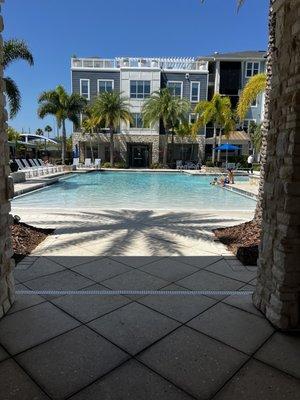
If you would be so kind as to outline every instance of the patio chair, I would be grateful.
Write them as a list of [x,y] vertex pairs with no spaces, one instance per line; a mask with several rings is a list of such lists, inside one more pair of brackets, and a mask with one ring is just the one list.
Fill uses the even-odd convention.
[[19,159],[15,159],[16,162],[19,168],[22,172],[25,172],[25,176],[26,178],[30,178],[36,176],[37,176],[37,169],[35,169],[29,166],[29,165],[27,162],[28,166],[24,166],[26,165]]
[[94,164],[95,168],[101,169],[101,159],[97,158],[96,157]]
[[192,162],[188,162],[186,163],[187,169],[196,169],[196,164],[195,164]]
[[79,160],[79,158],[73,158],[73,164],[71,164],[77,168],[79,168],[79,163],[80,165]]
[[182,169],[183,167],[183,165],[182,160],[177,160],[176,163],[176,169]]
[[91,168],[92,167],[91,158],[85,158],[85,161],[84,166],[87,168]]

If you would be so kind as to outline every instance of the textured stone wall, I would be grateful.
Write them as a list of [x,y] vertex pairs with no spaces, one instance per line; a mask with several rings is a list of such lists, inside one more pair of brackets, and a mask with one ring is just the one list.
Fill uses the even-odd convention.
[[255,304],[276,327],[285,330],[300,328],[300,0],[274,0],[273,9],[276,23],[275,30],[275,49],[272,61],[272,77],[269,104],[270,125],[267,137],[267,148],[265,170],[265,179],[262,203],[263,207],[263,217],[262,242],[260,252],[257,287],[253,299]]
[[[10,208],[9,198],[11,198],[13,194],[13,187],[12,180],[8,178],[9,170],[8,164],[9,158],[6,133],[6,128],[7,114],[5,110],[5,99],[3,93],[3,69],[1,63],[0,68],[0,318],[9,310],[14,300],[14,285],[12,271],[14,265],[11,259],[12,255],[12,245],[10,231],[11,218],[9,214]],[[0,36],[0,54],[2,60],[3,52],[3,42],[1,34]],[[3,22],[2,15],[0,15],[0,32],[3,32]]]
[[[125,160],[128,158],[126,157],[127,151],[127,143],[139,143],[152,144],[152,158],[151,163],[155,163],[159,162],[159,154],[163,147],[164,143],[164,135],[153,135],[115,134],[114,137],[115,150],[120,152],[121,157]],[[84,158],[84,148],[83,143],[88,141],[90,139],[85,135],[78,132],[74,132],[72,138],[73,136],[73,145],[78,144],[80,149],[81,163]],[[199,144],[199,158],[203,160],[205,153],[205,137],[200,135],[199,135],[194,143]],[[105,134],[99,134],[99,139],[101,143],[102,151],[101,149],[103,155],[103,145],[109,145],[109,135]],[[174,143],[181,143],[181,139],[175,136],[174,139]],[[95,152],[97,148],[97,143],[98,139],[94,139],[93,141]],[[183,139],[183,143],[192,143],[192,141],[187,138]],[[169,143],[171,143],[171,135],[169,135]]]

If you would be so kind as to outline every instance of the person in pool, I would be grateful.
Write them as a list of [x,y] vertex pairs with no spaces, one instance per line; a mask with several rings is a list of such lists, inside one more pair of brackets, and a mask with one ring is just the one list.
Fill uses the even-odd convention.
[[218,185],[218,180],[216,176],[213,180],[213,181],[210,182],[210,185]]

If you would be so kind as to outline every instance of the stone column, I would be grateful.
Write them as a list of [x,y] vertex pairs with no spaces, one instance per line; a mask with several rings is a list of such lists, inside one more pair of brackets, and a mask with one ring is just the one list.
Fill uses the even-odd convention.
[[[8,164],[9,158],[7,141],[6,128],[7,114],[5,110],[5,98],[3,94],[3,90],[4,84],[3,79],[3,73],[2,62],[0,68],[0,318],[9,310],[14,300],[14,283],[12,273],[12,271],[14,264],[11,258],[13,254],[10,229],[11,217],[9,213],[10,211],[10,205],[9,198],[12,197],[13,189],[12,179],[8,178],[9,172],[9,168]],[[0,55],[2,61],[3,53],[3,44],[2,35],[0,35]],[[3,32],[3,22],[2,15],[0,15],[0,32]]]
[[300,0],[274,0],[273,9],[276,16],[275,50],[273,56],[272,76],[269,107],[270,127],[267,138],[267,149],[265,171],[265,179],[263,197],[263,211],[262,242],[260,252],[258,271],[258,283],[253,297],[254,303],[277,328],[284,330],[292,330],[300,327],[300,55]]

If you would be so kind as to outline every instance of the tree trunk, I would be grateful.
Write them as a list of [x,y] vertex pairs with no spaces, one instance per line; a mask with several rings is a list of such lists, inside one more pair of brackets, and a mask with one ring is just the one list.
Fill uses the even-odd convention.
[[163,154],[163,166],[165,167],[167,166],[167,162],[168,148],[168,140],[169,136],[167,132],[165,134],[165,140]]
[[113,137],[114,135],[113,128],[111,125],[110,130],[110,163],[113,168],[114,164],[114,139],[113,141],[114,137]]
[[93,129],[91,129],[91,133],[89,137],[90,137],[90,143],[91,159],[92,163],[94,163],[94,154],[93,149],[92,138],[94,137],[94,133]]
[[212,163],[215,163],[215,155],[216,139],[216,124],[214,124],[213,142],[212,157]]
[[267,149],[267,137],[270,126],[269,112],[270,94],[271,87],[272,69],[273,52],[275,51],[275,40],[276,18],[275,14],[273,12],[273,4],[274,0],[270,0],[269,17],[269,38],[267,55],[266,68],[267,77],[265,97],[264,118],[261,129],[262,135],[262,143],[260,153],[260,176],[259,189],[255,213],[254,220],[260,224],[262,223],[262,204],[264,189],[265,172],[265,168]]
[[99,160],[100,158],[100,136],[98,133],[98,137],[97,150],[97,154]]
[[66,131],[65,120],[63,120],[62,123],[62,162],[63,166],[65,164],[66,154]]
[[[218,136],[218,146],[221,146],[222,139],[222,135],[221,128]],[[221,152],[219,149],[217,152],[217,161],[220,162],[220,158]]]

